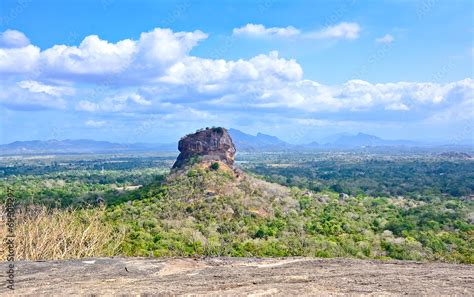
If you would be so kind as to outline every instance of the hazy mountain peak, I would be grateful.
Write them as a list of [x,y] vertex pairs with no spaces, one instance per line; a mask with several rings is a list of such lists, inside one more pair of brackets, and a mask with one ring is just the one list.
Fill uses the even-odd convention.
[[267,150],[279,150],[291,147],[291,145],[280,139],[278,137],[258,132],[254,137],[254,135],[248,134],[236,129],[229,129],[228,131],[231,136],[236,147],[238,151],[242,151]]

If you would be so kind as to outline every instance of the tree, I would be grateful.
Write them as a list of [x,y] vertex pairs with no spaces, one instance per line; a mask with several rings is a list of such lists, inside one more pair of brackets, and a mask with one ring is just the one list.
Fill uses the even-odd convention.
[[211,164],[210,168],[213,170],[218,170],[220,168],[220,164],[217,162],[215,162]]

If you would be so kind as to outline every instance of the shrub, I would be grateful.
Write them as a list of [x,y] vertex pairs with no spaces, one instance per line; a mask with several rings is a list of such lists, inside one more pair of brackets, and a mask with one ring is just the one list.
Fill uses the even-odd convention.
[[222,127],[212,127],[212,131],[217,133],[219,134],[223,134],[224,131]]
[[[123,240],[123,234],[114,230],[113,226],[103,220],[105,211],[103,208],[99,208],[76,211],[70,209],[66,210],[61,210],[57,209],[49,210],[45,207],[32,207],[20,210],[16,216],[15,237],[15,250],[16,260],[48,260],[71,259],[88,257],[109,256],[117,255],[119,246]],[[0,251],[0,261],[6,261],[8,251],[5,248]],[[4,239],[6,230],[5,228],[0,228],[0,236]]]
[[213,170],[218,170],[220,168],[220,164],[217,162],[215,162],[211,164],[210,168]]

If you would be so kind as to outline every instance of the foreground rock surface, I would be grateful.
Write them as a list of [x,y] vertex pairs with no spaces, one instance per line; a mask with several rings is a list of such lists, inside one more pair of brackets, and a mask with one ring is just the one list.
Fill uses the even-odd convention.
[[[68,295],[72,294],[103,295],[128,294],[201,295],[215,294],[233,296],[238,295],[265,296],[338,295],[344,294],[367,295],[390,295],[394,294],[425,295],[457,295],[472,296],[474,292],[474,266],[437,263],[428,263],[397,261],[385,261],[345,259],[319,259],[297,258],[266,259],[248,258],[217,258],[195,259],[184,258],[162,259],[132,258],[97,258],[82,260],[35,262],[20,262],[16,263],[16,287],[15,294],[42,295]],[[3,286],[0,290],[0,294],[13,293]]]
[[224,128],[218,127],[220,128],[208,128],[186,136],[181,139],[178,144],[178,150],[181,152],[172,168],[181,168],[188,164],[194,158],[199,158],[199,161],[220,161],[231,167],[233,167],[236,150],[228,131]]

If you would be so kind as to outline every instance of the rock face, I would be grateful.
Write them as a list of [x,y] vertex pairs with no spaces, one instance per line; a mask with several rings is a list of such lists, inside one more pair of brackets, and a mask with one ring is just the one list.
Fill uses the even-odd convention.
[[409,261],[388,261],[348,259],[340,258],[333,259],[315,258],[240,258],[224,257],[191,259],[193,258],[115,258],[95,258],[61,261],[16,261],[15,266],[21,273],[15,275],[15,291],[11,291],[5,286],[0,286],[0,295],[54,296],[77,295],[154,295],[158,292],[165,296],[173,295],[248,296],[252,296],[361,295],[415,295],[438,296],[442,295],[474,296],[474,266],[435,262],[429,263]]
[[233,168],[235,154],[236,150],[231,138],[227,130],[219,127],[220,128],[207,128],[204,130],[198,130],[196,133],[185,136],[179,141],[178,148],[180,153],[176,161],[173,166],[174,169],[181,168],[195,161],[219,161],[224,163]]

